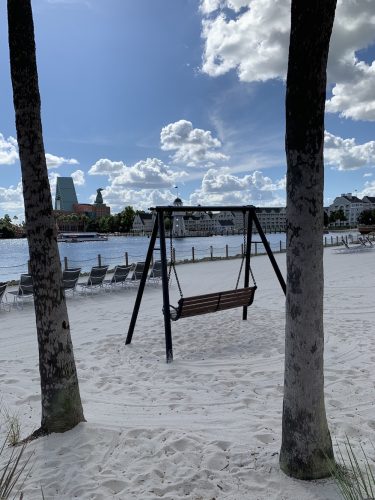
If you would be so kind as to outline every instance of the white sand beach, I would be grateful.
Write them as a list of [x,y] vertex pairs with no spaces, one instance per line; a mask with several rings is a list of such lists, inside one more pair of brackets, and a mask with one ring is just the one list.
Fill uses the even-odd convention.
[[[147,499],[314,500],[333,500],[341,498],[333,481],[302,482],[286,477],[279,469],[278,462],[281,439],[281,418],[283,383],[284,320],[284,296],[266,255],[251,259],[258,287],[254,303],[249,310],[248,321],[242,321],[240,309],[180,320],[172,325],[174,348],[174,362],[166,365],[161,286],[146,288],[132,344],[125,347],[125,339],[136,294],[135,290],[121,289],[114,292],[68,298],[69,316],[86,422],[62,435],[52,434],[29,444],[26,454],[34,453],[32,470],[23,487],[25,500],[41,499],[41,486],[46,499]],[[359,456],[361,444],[371,460],[375,460],[375,452],[371,442],[375,444],[375,339],[374,332],[375,252],[336,255],[332,249],[325,249],[325,370],[326,410],[333,441],[343,443],[347,434]],[[40,425],[40,396],[37,345],[33,305],[28,303],[23,310],[1,311],[1,335],[0,374],[3,404],[18,415],[24,438]],[[234,286],[239,266],[238,260],[179,265],[178,273],[186,295],[229,289]],[[278,254],[276,259],[285,276],[285,254]],[[171,304],[177,303],[178,292],[174,281],[171,292]]]

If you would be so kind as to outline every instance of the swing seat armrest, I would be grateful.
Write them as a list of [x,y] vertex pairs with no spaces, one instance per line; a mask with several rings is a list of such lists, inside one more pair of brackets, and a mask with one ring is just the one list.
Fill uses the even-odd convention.
[[[180,307],[175,307],[171,305],[170,306],[170,316],[171,320],[175,321],[179,319],[180,313]],[[164,313],[164,310],[163,311]]]

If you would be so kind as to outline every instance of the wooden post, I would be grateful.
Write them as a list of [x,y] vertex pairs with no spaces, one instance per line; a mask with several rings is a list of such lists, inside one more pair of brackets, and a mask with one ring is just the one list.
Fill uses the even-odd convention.
[[282,250],[282,243],[281,239],[279,243],[280,249],[279,248],[281,254]]
[[327,244],[327,237],[324,237],[324,245],[326,248]]
[[125,252],[125,265],[127,266],[129,265],[128,256],[128,252]]
[[213,247],[211,244],[210,249],[210,259],[213,260]]
[[333,236],[331,236],[331,247],[333,244]]
[[175,248],[172,249],[173,255],[173,262],[176,262],[176,253]]
[[68,268],[68,260],[66,256],[64,258],[64,269],[67,270]]
[[225,251],[226,259],[230,258],[229,257],[229,247],[227,243],[225,247]]
[[100,267],[102,265],[101,254],[98,254],[98,266]]
[[193,245],[192,250],[192,261],[195,262],[195,250]]

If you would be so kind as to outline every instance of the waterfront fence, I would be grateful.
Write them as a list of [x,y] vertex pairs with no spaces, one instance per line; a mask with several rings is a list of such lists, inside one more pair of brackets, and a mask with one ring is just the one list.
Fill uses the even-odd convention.
[[[246,248],[243,243],[240,245],[232,246],[227,244],[224,246],[217,246],[211,245],[204,248],[198,248],[193,246],[188,250],[184,250],[173,248],[173,259],[176,263],[195,262],[210,260],[229,259],[242,257],[246,252]],[[80,267],[83,273],[88,273],[93,266],[108,265],[109,269],[113,269],[117,265],[128,265],[145,260],[146,253],[132,254],[125,252],[121,255],[106,255],[98,254],[95,258],[75,260],[65,257],[61,263],[63,269],[75,268]],[[0,267],[0,281],[15,281],[19,280],[20,275],[29,272],[29,262],[20,263],[12,266]],[[252,240],[251,256],[261,255],[266,253],[265,249],[261,241]],[[324,237],[324,247],[341,246],[342,244],[341,237],[337,236]],[[286,251],[286,244],[282,241],[274,243],[269,243],[271,248],[274,253],[281,253]],[[347,243],[359,243],[357,238],[352,235],[346,235],[344,238]],[[153,257],[158,260],[159,256],[156,252]],[[373,235],[370,240],[375,241],[375,235]]]

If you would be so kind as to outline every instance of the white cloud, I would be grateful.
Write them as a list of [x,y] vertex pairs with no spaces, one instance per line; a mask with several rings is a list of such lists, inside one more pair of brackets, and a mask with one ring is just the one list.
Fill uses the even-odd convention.
[[56,187],[57,179],[61,175],[55,172],[51,172],[50,174],[49,172],[49,177],[50,189],[52,196],[54,196],[56,191]]
[[[290,14],[290,5],[288,0],[281,0],[277,2],[271,0],[254,0],[248,3],[249,9],[239,15],[234,19],[227,19],[224,13],[220,13],[214,18],[204,19],[203,24],[202,35],[205,40],[205,49],[202,70],[212,76],[217,76],[236,68],[240,80],[248,82],[257,81],[263,81],[274,78],[283,78],[286,73],[290,24],[289,18]],[[230,8],[229,2],[225,1],[223,5]]]
[[199,9],[204,15],[208,15],[215,11],[221,7],[223,7],[227,4],[229,7],[235,11],[239,11],[242,8],[248,5],[249,0],[229,0],[226,2],[222,0],[201,0],[201,3]]
[[18,147],[17,140],[11,136],[6,139],[0,132],[0,164],[10,165],[15,163],[19,159],[18,152]]
[[361,198],[362,198],[365,196],[370,196],[374,197],[375,195],[375,181],[366,181],[364,187],[362,190],[363,191],[358,192],[357,196]]
[[159,159],[155,158],[149,158],[138,162],[132,166],[128,166],[122,162],[116,162],[106,159],[102,159],[96,162],[90,169],[88,173],[91,175],[108,175],[112,185],[117,186],[128,187],[134,189],[158,189],[171,186],[178,179],[187,176],[186,172],[181,171],[177,172],[173,170]]
[[[212,76],[217,76],[234,69],[238,72],[239,79],[245,82],[264,81],[277,78],[285,78],[287,65],[290,23],[290,0],[249,0],[245,3],[241,0],[201,0],[201,12],[205,17],[202,23],[202,35],[205,42],[202,70]],[[375,39],[375,32],[373,28],[375,21],[375,2],[366,0],[338,0],[335,20],[331,43],[328,70],[329,81],[333,84],[332,96],[327,103],[327,110],[338,113],[347,118],[370,120],[375,120],[375,97],[373,90],[375,83],[375,66],[358,59],[358,51],[374,43]],[[233,9],[233,16],[227,17],[224,11],[216,11],[219,7]],[[247,10],[239,11],[246,4]]]
[[361,144],[357,144],[354,138],[343,139],[332,134],[326,131],[325,134],[324,151],[325,163],[330,165],[339,170],[352,170],[360,168],[364,166],[375,166],[375,141],[371,141]]
[[176,196],[175,193],[168,190],[148,189],[142,189],[138,190],[134,189],[126,189],[126,190],[119,186],[107,186],[102,193],[104,199],[107,205],[110,205],[113,212],[119,212],[126,206],[130,205],[137,209],[141,209],[146,210],[151,207],[158,205],[167,205],[172,204]]
[[[17,140],[11,136],[6,139],[0,132],[0,164],[5,164],[9,165],[14,163],[19,160],[18,145]],[[76,159],[69,159],[46,153],[45,157],[46,159],[47,167],[50,169],[57,168],[64,164],[75,165],[79,163]]]
[[199,9],[200,10],[202,14],[207,15],[213,12],[219,8],[220,6],[220,0],[201,0],[200,6]]
[[366,173],[362,176],[365,178],[367,177],[371,177],[374,175],[371,173]]
[[89,175],[109,175],[107,176],[117,175],[122,172],[122,170],[127,166],[121,161],[114,161],[107,159],[100,159],[93,165],[91,167],[88,172]]
[[218,171],[210,168],[203,178],[201,188],[194,191],[190,197],[190,203],[194,205],[199,204],[205,205],[210,204],[253,204],[259,206],[276,206],[285,205],[285,178],[274,182],[270,178],[265,176],[261,172],[256,171],[251,174],[239,177],[229,173],[228,169],[222,169]]
[[20,181],[16,186],[4,187],[0,187],[0,208],[1,212],[6,213],[19,213],[23,212],[24,208],[23,195],[22,183]]
[[375,121],[375,96],[374,92],[375,78],[375,61],[370,66],[362,61],[355,61],[352,68],[353,73],[352,77],[349,81],[341,83],[337,83],[332,90],[332,97],[327,101],[326,108],[328,112],[339,113],[341,117],[350,118],[357,120],[364,120]]
[[134,166],[128,167],[124,166],[123,171],[113,179],[112,185],[127,186],[132,188],[147,189],[154,189],[166,187],[169,187],[176,182],[176,180],[187,174],[183,172],[174,172],[160,160],[156,158],[146,158],[148,159],[137,162]]
[[80,186],[81,186],[85,184],[85,175],[83,171],[81,170],[76,170],[78,171],[72,172],[71,176],[73,179],[75,185]]
[[47,164],[47,167],[50,169],[57,168],[64,164],[71,165],[76,165],[80,163],[75,159],[67,159],[63,157],[59,157],[51,154],[50,153],[46,153],[45,155]]
[[222,146],[221,142],[216,138],[212,137],[211,132],[200,129],[194,129],[192,123],[186,120],[180,120],[166,126],[162,129],[160,137],[161,141],[161,149],[165,151],[174,151],[172,158],[173,162],[180,164],[184,164],[188,166],[213,166],[215,162],[228,159],[228,156],[216,150]]

